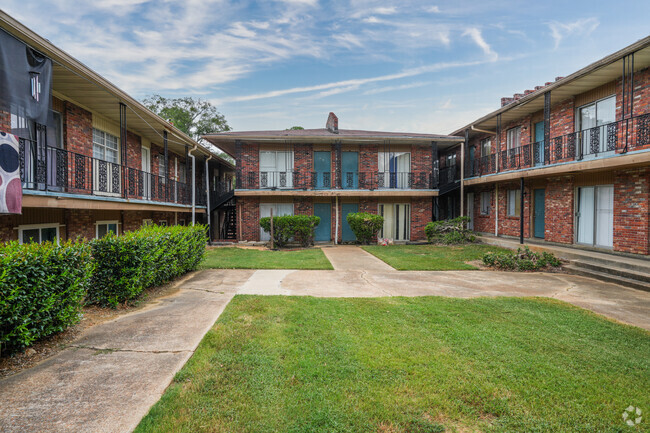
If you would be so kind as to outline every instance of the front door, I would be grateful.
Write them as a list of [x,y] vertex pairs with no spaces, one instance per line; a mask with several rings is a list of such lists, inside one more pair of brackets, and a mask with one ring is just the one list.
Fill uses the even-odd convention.
[[145,147],[141,147],[142,172],[143,172],[140,177],[143,187],[143,198],[148,200],[151,196],[151,192],[150,177],[151,168],[150,149]]
[[544,120],[535,124],[535,138],[534,159],[535,165],[543,165],[545,161],[545,154],[544,150],[545,146],[544,139]]
[[341,185],[343,189],[358,189],[358,152],[345,151],[347,152],[342,152],[342,180],[342,185]]
[[613,245],[613,185],[604,185],[602,186],[595,186],[578,188],[578,221],[577,239],[578,243],[606,248],[611,248]]
[[331,151],[315,151],[314,154],[315,186],[314,184],[315,189],[331,189]]
[[350,213],[354,213],[358,212],[358,204],[354,203],[345,204],[345,202],[342,206],[342,242],[351,242],[356,241],[356,237],[347,221],[347,215]]
[[534,237],[543,239],[545,234],[545,189],[534,189]]
[[314,203],[314,215],[320,218],[320,223],[316,228],[314,234],[315,235],[314,240],[321,242],[327,242],[331,241],[331,203]]

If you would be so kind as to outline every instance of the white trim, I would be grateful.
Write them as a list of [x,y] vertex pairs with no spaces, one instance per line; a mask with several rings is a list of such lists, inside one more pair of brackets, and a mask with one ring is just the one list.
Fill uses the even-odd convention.
[[[20,225],[14,229],[18,230],[18,239],[20,244],[23,244],[23,230],[29,230],[49,228],[56,228],[56,235],[57,245],[60,244],[60,227],[63,227],[63,225],[56,223],[44,223],[40,224],[36,224]],[[40,230],[39,232],[39,238],[40,236]],[[39,241],[40,244],[40,238]]]
[[98,231],[98,227],[101,225],[115,224],[117,229],[117,231],[114,235],[119,236],[120,225],[121,225],[118,220],[105,220],[103,221],[96,221],[95,224],[96,229],[95,232],[95,239],[99,239]]

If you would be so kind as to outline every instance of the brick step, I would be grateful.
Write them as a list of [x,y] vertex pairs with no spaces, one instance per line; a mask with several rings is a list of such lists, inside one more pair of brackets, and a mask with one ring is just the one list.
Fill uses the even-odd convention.
[[631,278],[610,273],[611,269],[606,272],[596,270],[571,264],[571,265],[564,266],[564,269],[570,273],[593,278],[602,281],[609,282],[632,288],[650,292],[650,283]]

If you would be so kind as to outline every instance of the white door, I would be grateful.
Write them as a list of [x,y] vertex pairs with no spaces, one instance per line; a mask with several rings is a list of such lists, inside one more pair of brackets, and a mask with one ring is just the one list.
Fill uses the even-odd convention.
[[[260,218],[270,217],[272,208],[273,212],[273,216],[293,215],[293,203],[261,203],[259,206],[260,214]],[[266,232],[260,227],[260,241],[270,241],[270,234]]]
[[474,218],[474,193],[468,193],[467,196],[467,215],[470,219],[467,225],[467,229],[470,230],[474,230],[474,224],[473,226]]
[[611,248],[613,245],[613,185],[604,185],[578,188],[578,222],[577,239],[578,243],[606,248]]
[[594,211],[595,187],[583,187],[578,189],[578,228],[577,239],[579,243],[593,245],[594,223]]
[[150,149],[142,146],[141,150],[142,170],[143,194],[145,199],[149,199],[151,195],[150,190],[151,192],[150,178],[151,166]]
[[410,240],[410,204],[394,204],[379,204],[379,214],[384,217],[384,222],[383,227],[378,237],[398,241]]

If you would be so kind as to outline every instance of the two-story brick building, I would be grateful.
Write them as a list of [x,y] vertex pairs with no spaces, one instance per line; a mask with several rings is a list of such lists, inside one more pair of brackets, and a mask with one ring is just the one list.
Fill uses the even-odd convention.
[[454,135],[466,135],[464,213],[472,217],[473,229],[494,235],[515,237],[547,243],[642,255],[650,255],[650,36],[567,76],[501,100],[502,107],[453,132]]
[[447,158],[446,153],[464,138],[452,136],[338,129],[338,117],[331,112],[324,128],[300,130],[229,132],[206,135],[206,139],[236,158],[236,173],[237,239],[248,241],[267,240],[269,235],[260,230],[259,218],[270,215],[297,214],[317,215],[322,219],[316,231],[316,241],[329,242],[348,242],[356,240],[346,220],[347,213],[361,211],[384,215],[385,223],[379,237],[400,241],[425,239],[424,226],[431,221],[439,196],[459,188],[459,165],[454,157]]
[[[206,214],[209,196],[222,207],[211,206],[212,238],[220,238],[225,232],[228,212],[222,199],[232,182],[235,166],[221,159],[98,74],[0,10],[0,69],[4,92],[0,96],[0,127],[4,150],[15,144],[17,155],[8,166],[19,165],[22,207],[17,214],[0,215],[0,241],[16,240],[20,242],[99,237],[110,231],[121,233],[148,223],[167,224],[189,224],[193,222],[209,222]],[[18,69],[21,64],[30,65],[33,57],[49,63],[47,75]],[[39,102],[46,111],[45,120],[35,120],[29,108],[40,97],[46,98]],[[32,92],[27,101],[12,94],[29,88],[31,79]],[[9,159],[9,153],[1,154]]]

